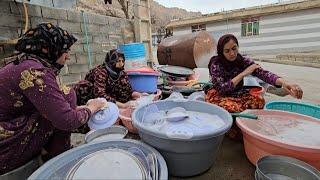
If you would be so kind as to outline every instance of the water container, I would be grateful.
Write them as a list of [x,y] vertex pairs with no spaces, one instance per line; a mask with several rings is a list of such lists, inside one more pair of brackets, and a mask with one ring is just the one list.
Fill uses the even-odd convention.
[[186,67],[191,69],[196,68],[207,68],[209,62],[211,58],[215,53],[216,49],[216,44],[211,35],[208,32],[203,31],[195,33],[178,36],[174,36],[166,38],[158,45],[157,54],[158,61],[160,65],[170,65]]
[[131,44],[127,44],[119,45],[119,49],[123,52],[126,60],[125,64],[125,68],[126,70],[131,69],[139,68],[147,66],[146,55],[145,47],[143,43],[129,43]]

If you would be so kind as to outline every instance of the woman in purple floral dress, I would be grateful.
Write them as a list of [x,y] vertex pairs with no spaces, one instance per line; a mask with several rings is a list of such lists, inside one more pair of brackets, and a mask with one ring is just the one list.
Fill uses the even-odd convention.
[[77,107],[75,92],[71,89],[58,83],[56,79],[60,69],[69,58],[68,52],[70,48],[77,40],[66,31],[49,23],[43,23],[33,29],[29,29],[16,44],[16,53],[5,60],[6,64],[0,71],[0,174],[3,174],[21,166],[40,154],[43,149],[48,153],[46,157],[51,158],[69,149],[71,131],[76,129],[83,125],[87,122],[91,115],[104,106],[104,103],[96,99],[91,101],[85,106]]
[[[248,75],[252,75],[272,85],[279,87],[283,87],[287,93],[296,98],[301,99],[303,94],[302,90],[298,85],[289,83],[275,74],[272,73],[261,68],[260,66],[250,59],[241,55],[238,51],[239,46],[237,38],[230,34],[226,34],[219,39],[217,47],[217,56],[212,57],[208,66],[213,86],[206,94],[206,101],[212,103],[216,104],[224,108],[230,112],[241,112],[247,109],[262,109],[265,103],[264,97],[249,94],[248,90],[243,88],[243,78]],[[234,124],[233,126],[228,134],[230,138],[242,139],[241,132],[239,128]]]

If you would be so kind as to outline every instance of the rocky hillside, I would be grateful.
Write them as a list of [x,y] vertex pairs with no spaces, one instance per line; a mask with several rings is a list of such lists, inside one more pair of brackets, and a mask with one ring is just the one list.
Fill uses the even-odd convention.
[[152,31],[155,32],[157,29],[162,27],[169,23],[170,21],[174,19],[187,18],[199,16],[203,15],[199,12],[189,12],[184,9],[178,8],[168,8],[162,5],[155,1],[151,0],[151,15],[152,19],[154,19],[153,27]]
[[[201,16],[201,12],[189,12],[183,9],[179,8],[168,8],[164,6],[159,4],[158,2],[151,0],[150,0],[151,4],[151,15],[153,27],[152,25],[152,31],[155,32],[160,28],[163,27],[170,22],[170,20],[182,18],[187,18],[192,17]],[[121,17],[125,17],[125,15],[119,3],[120,0],[114,0],[112,1],[113,5],[108,4],[106,5],[103,0],[78,0],[75,9],[80,10],[86,10],[84,11],[111,16]],[[129,5],[128,11],[129,17],[133,17],[133,8],[132,10],[133,5],[130,0],[129,1],[128,5]]]

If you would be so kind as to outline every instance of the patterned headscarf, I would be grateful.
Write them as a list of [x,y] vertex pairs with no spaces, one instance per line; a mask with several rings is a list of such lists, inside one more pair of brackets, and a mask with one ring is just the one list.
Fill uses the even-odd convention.
[[23,53],[40,57],[48,63],[54,66],[59,69],[64,67],[56,63],[57,59],[64,53],[69,51],[71,46],[78,40],[72,35],[71,35],[65,30],[61,28],[50,23],[41,23],[35,28],[29,29],[16,44],[15,48],[19,53]]
[[120,56],[121,57],[124,59],[125,62],[125,57],[123,53],[116,49],[112,49],[106,54],[105,61],[106,67],[109,72],[112,76],[116,78],[117,77],[123,72],[124,68],[125,67],[119,68],[117,68],[116,65],[117,62]]

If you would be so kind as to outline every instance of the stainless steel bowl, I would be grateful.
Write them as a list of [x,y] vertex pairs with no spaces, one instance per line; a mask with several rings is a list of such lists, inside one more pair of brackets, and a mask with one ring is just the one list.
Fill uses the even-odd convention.
[[257,163],[257,167],[255,177],[256,180],[320,180],[320,172],[316,169],[310,165],[302,161],[293,158],[282,156],[266,156],[260,159],[259,159]]
[[116,125],[103,129],[95,130],[96,131],[91,131],[85,135],[85,142],[88,143],[103,142],[109,140],[117,140],[122,139],[128,134],[128,130],[125,127]]

